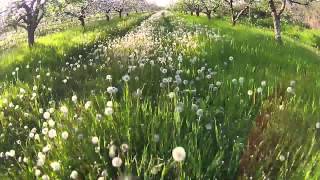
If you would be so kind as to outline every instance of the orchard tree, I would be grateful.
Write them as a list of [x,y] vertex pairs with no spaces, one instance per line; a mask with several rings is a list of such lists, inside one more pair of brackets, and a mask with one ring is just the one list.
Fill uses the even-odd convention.
[[96,4],[92,2],[94,1],[92,0],[67,0],[63,2],[62,0],[59,1],[63,4],[64,14],[78,19],[83,27],[85,27],[85,19],[86,19],[89,12],[91,13],[96,11]]
[[118,13],[120,18],[122,18],[124,12],[128,11],[128,10],[130,6],[130,0],[115,0],[113,8],[115,12],[116,11]]
[[224,0],[229,10],[230,10],[231,16],[232,25],[235,26],[240,17],[250,8],[250,6],[253,2],[253,0]]
[[191,12],[189,13],[192,15],[194,15],[195,9],[195,0],[181,0],[185,6],[186,10]]
[[8,26],[12,27],[16,29],[20,27],[26,30],[28,35],[28,41],[29,47],[33,46],[35,42],[35,32],[44,16],[46,12],[47,7],[49,3],[54,2],[51,0],[16,0],[12,2],[11,3],[5,12],[5,18],[6,16],[3,26]]
[[200,16],[200,12],[201,13],[203,9],[203,5],[202,0],[194,0],[194,10],[197,16]]
[[274,28],[275,38],[277,42],[282,43],[281,28],[281,16],[285,10],[287,6],[287,4],[294,4],[307,6],[308,5],[313,1],[311,0],[296,0],[298,1],[292,0],[267,0],[269,8],[271,12],[273,19]]
[[110,21],[111,18],[110,15],[111,12],[114,8],[115,1],[113,0],[95,0],[94,3],[97,8],[100,12],[105,14],[107,21]]
[[209,20],[210,19],[212,18],[212,13],[215,13],[221,5],[221,0],[201,0],[201,4],[203,8],[203,14],[204,12],[207,16]]

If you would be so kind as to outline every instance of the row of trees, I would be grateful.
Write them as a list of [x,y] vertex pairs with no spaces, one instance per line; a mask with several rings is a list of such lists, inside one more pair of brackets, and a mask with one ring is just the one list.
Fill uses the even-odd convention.
[[35,33],[40,24],[45,17],[58,17],[77,18],[83,27],[85,27],[85,20],[87,16],[91,14],[104,13],[108,22],[111,18],[110,13],[114,12],[118,13],[120,19],[124,13],[128,16],[130,12],[139,12],[147,10],[153,6],[149,4],[144,0],[13,0],[9,5],[4,11],[0,13],[0,30],[2,29],[15,28],[13,29],[21,28],[25,29],[28,35],[28,43],[31,48],[35,42]]
[[314,0],[179,0],[175,6],[175,8],[182,10],[187,13],[190,12],[191,16],[195,14],[198,16],[202,13],[206,14],[209,19],[211,19],[213,13],[217,13],[219,10],[224,13],[229,12],[231,19],[232,25],[236,25],[237,21],[239,20],[241,16],[248,15],[251,17],[251,12],[252,8],[257,7],[257,6],[262,7],[271,14],[273,21],[275,38],[278,42],[282,43],[281,32],[281,18],[288,6],[297,5],[312,6]]

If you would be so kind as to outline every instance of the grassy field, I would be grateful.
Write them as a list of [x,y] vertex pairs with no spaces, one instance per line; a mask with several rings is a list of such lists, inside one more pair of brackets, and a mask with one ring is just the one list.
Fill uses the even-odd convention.
[[110,23],[98,22],[89,26],[84,33],[78,28],[46,36],[39,39],[36,47],[30,51],[25,46],[8,52],[0,57],[0,126],[0,178],[5,179],[19,178],[26,179],[45,178],[58,179],[110,179],[120,177],[139,177],[143,179],[247,179],[318,179],[320,175],[318,138],[320,129],[319,115],[320,99],[319,89],[320,83],[318,67],[320,63],[319,49],[312,47],[313,41],[308,29],[301,33],[302,40],[298,41],[289,34],[294,31],[286,30],[283,45],[277,44],[273,39],[272,31],[266,28],[257,28],[250,25],[239,25],[233,28],[227,20],[215,19],[209,21],[204,17],[197,17],[167,12],[160,12],[141,22],[148,15],[138,15],[121,21],[116,19]]

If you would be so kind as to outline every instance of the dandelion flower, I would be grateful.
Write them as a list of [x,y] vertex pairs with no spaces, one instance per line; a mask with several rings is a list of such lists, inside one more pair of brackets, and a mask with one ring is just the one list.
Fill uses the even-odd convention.
[[54,129],[50,129],[48,133],[48,137],[52,139],[56,137],[57,135],[56,130]]
[[69,113],[68,112],[68,108],[65,106],[61,106],[60,109],[61,112],[65,114]]
[[55,161],[51,163],[50,162],[50,166],[53,170],[54,171],[59,171],[61,169],[60,164],[59,162]]
[[98,145],[99,139],[97,136],[96,136],[92,137],[92,138],[91,142],[92,140],[92,144],[96,145],[97,143]]
[[61,135],[62,139],[67,140],[69,136],[69,135],[67,131],[64,131],[64,133],[63,131]]
[[114,157],[112,160],[112,164],[113,166],[118,168],[121,167],[122,163],[122,159],[118,157]]
[[78,172],[74,170],[73,170],[70,175],[70,178],[74,180],[76,180],[78,177]]
[[279,159],[281,162],[285,161],[285,156],[284,155],[280,155]]
[[320,129],[320,122],[317,122],[316,124],[316,128],[319,129]]
[[49,112],[45,112],[43,115],[44,119],[46,119],[46,120],[50,119],[50,115],[51,116]]
[[92,102],[91,101],[87,101],[85,104],[85,109],[88,110],[92,104]]
[[184,148],[182,147],[177,147],[173,149],[172,154],[173,159],[177,162],[179,162],[184,161],[186,157],[186,153]]
[[113,113],[114,112],[112,107],[106,107],[105,110],[104,114],[108,116],[111,116]]

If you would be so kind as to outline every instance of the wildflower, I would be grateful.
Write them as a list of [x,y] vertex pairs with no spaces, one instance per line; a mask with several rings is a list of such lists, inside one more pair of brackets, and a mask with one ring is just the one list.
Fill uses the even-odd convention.
[[92,137],[91,142],[92,140],[92,144],[96,145],[97,143],[98,145],[99,139],[97,136],[93,136],[95,137]]
[[70,175],[70,179],[76,180],[77,178],[78,180],[78,172],[74,170],[73,170]]
[[175,93],[174,92],[170,92],[168,95],[169,98],[172,99],[175,97]]
[[120,147],[123,153],[127,152],[129,149],[129,145],[127,144],[122,144]]
[[249,96],[252,96],[253,95],[253,91],[252,90],[248,90],[248,92],[247,92]]
[[69,113],[68,112],[68,108],[65,106],[61,106],[60,109],[61,112],[65,114]]
[[56,161],[51,163],[50,162],[50,166],[53,170],[54,171],[59,171],[61,169],[60,164],[60,163]]
[[39,169],[35,169],[35,176],[38,177],[41,175],[41,171]]
[[293,94],[294,93],[294,89],[292,87],[288,87],[287,90],[288,93]]
[[107,90],[108,93],[112,95],[112,94],[116,94],[118,91],[119,90],[115,87],[108,87]]
[[50,117],[51,116],[49,112],[45,112],[43,115],[44,119],[48,120]]
[[257,88],[257,93],[261,94],[263,91],[264,90],[260,87]]
[[112,107],[106,107],[105,110],[104,114],[108,116],[111,116],[113,113],[114,112]]
[[112,158],[116,156],[117,147],[115,145],[111,145],[109,149],[109,157]]
[[112,164],[113,166],[118,168],[121,167],[122,163],[122,159],[118,157],[114,157],[112,160]]
[[63,131],[65,132],[62,132],[61,136],[64,140],[68,139],[69,135],[67,131]]
[[196,113],[198,115],[196,116],[202,117],[204,113],[203,109],[198,109]]
[[49,144],[47,144],[42,150],[43,153],[46,153],[50,151],[51,149],[51,145]]
[[262,87],[265,87],[267,83],[265,82],[267,81],[262,81],[261,84]]
[[320,129],[320,122],[317,122],[316,124],[316,128],[319,129]]
[[52,139],[56,137],[57,135],[56,130],[54,129],[50,129],[48,133],[48,137]]
[[48,123],[49,127],[54,127],[55,125],[55,120],[54,122],[51,118],[49,121],[48,119]]
[[106,107],[113,107],[113,102],[112,101],[108,101],[106,105],[108,106]]
[[281,162],[285,161],[285,156],[284,155],[280,155],[279,159]]
[[91,101],[87,101],[85,104],[85,109],[88,110],[92,104],[92,102]]
[[73,95],[71,99],[72,99],[72,102],[76,103],[77,101],[77,96],[75,95]]
[[43,174],[42,178],[41,176],[42,180],[50,180],[50,177],[49,176],[45,174],[44,176]]
[[173,159],[177,162],[181,162],[181,161],[185,160],[186,156],[186,153],[184,148],[182,147],[177,147],[173,149],[172,154]]
[[124,75],[122,78],[123,81],[128,82],[130,80],[130,76],[128,75]]

